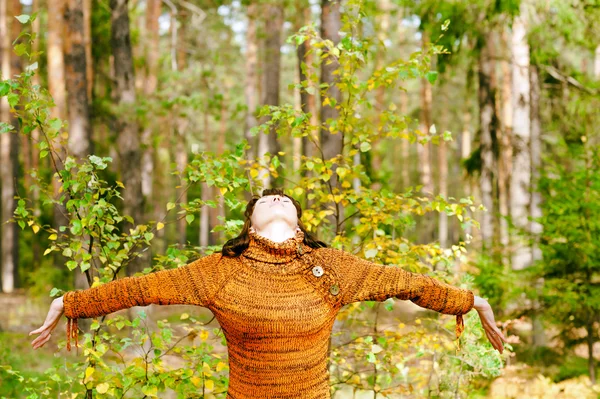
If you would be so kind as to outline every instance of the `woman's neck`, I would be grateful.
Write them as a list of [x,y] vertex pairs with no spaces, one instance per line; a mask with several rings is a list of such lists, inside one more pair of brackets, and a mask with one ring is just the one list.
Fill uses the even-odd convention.
[[282,242],[286,240],[295,236],[296,230],[291,228],[287,223],[283,222],[277,222],[273,222],[268,224],[261,229],[261,230],[254,228],[255,232],[259,235],[269,239],[274,242]]

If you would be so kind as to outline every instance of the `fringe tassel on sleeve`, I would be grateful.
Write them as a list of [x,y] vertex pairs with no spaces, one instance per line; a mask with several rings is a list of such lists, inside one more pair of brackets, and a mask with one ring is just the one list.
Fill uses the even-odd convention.
[[67,350],[70,351],[71,349],[70,341],[72,337],[73,338],[75,339],[75,345],[78,350],[78,326],[77,319],[75,319],[67,318]]
[[457,351],[460,351],[460,337],[464,330],[464,323],[463,316],[464,315],[460,314],[456,316],[456,335]]

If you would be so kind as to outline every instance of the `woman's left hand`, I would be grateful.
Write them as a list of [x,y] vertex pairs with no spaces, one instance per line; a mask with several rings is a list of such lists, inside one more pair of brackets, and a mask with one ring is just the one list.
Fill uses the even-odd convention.
[[506,338],[496,325],[493,311],[487,300],[476,295],[475,297],[474,307],[477,311],[481,320],[482,325],[487,336],[493,347],[501,353],[503,352],[503,342],[507,342]]

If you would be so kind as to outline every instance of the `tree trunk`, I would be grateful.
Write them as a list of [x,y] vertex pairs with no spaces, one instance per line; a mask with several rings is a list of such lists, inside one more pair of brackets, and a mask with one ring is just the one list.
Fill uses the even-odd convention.
[[596,79],[600,79],[600,46],[599,44],[596,48],[595,53],[594,71],[594,75]]
[[258,105],[258,79],[257,75],[258,61],[258,49],[256,23],[258,8],[256,3],[252,2],[248,5],[247,14],[248,23],[246,34],[246,50],[245,59],[246,63],[245,92],[245,96],[247,108],[245,122],[245,137],[251,147],[247,153],[247,160],[252,161],[257,157],[257,145],[258,137],[251,135],[250,130],[258,124],[256,116],[256,112]]
[[[407,138],[402,140],[402,184],[403,190],[407,190],[411,183],[410,176],[410,142]],[[401,115],[406,116],[408,115],[408,97],[407,93],[403,90],[401,90],[400,95],[400,109]]]
[[[63,40],[65,23],[64,14],[66,10],[66,0],[48,0],[47,51],[48,89],[56,106],[50,109],[51,117],[63,120],[67,120],[67,99],[65,73],[64,44]],[[58,230],[59,226],[64,225],[68,225],[69,221],[66,215],[66,208],[62,205],[55,205],[53,218],[54,228]],[[59,140],[55,139],[53,145],[60,158],[63,159],[65,154],[65,150]],[[52,181],[55,199],[60,197],[59,189],[60,183],[59,179],[53,178]],[[60,254],[56,253],[54,257],[54,261],[57,266],[65,263],[64,259]],[[60,161],[57,161],[57,167],[61,167]]]
[[495,87],[493,85],[494,63],[493,58],[494,54],[492,46],[492,35],[488,33],[480,50],[478,75],[479,85],[478,95],[479,99],[480,139],[481,163],[480,183],[482,203],[488,210],[482,214],[481,229],[483,249],[493,248],[493,241],[496,236],[496,230],[495,217],[496,213],[495,204],[495,187],[497,180],[497,164],[494,150],[496,143]]
[[[423,186],[422,191],[429,194],[433,194],[434,190],[431,168],[431,164],[430,143],[417,144],[417,149],[419,161],[419,170],[421,183]],[[432,91],[431,85],[425,78],[421,78],[421,104],[420,129],[424,134],[428,134],[432,124],[431,117]]]
[[[69,123],[69,135],[68,146],[70,154],[76,158],[85,158],[92,153],[91,126],[88,98],[87,67],[86,51],[84,37],[84,7],[83,0],[68,0],[66,10],[67,31],[66,42],[66,80]],[[76,289],[84,289],[91,286],[85,273],[78,270],[74,273],[74,283]]]
[[[161,11],[161,0],[148,0],[145,25],[147,38],[146,39],[146,63],[147,67],[146,74],[146,80],[144,83],[144,92],[148,98],[154,94],[158,87],[159,35],[159,19]],[[142,191],[144,198],[148,199],[152,198],[153,189],[154,156],[154,152],[152,142],[152,124],[144,128],[141,138],[143,146],[142,161]]]
[[[266,6],[265,20],[266,24],[265,53],[265,57],[263,75],[263,85],[264,89],[262,103],[264,105],[279,105],[280,75],[281,58],[280,53],[282,29],[284,20],[283,15],[283,6],[278,3],[273,3]],[[258,159],[262,158],[268,151],[272,156],[277,155],[281,148],[274,128],[272,128],[267,135],[261,134],[259,138]],[[262,169],[260,174],[264,188],[270,187],[272,183],[272,178],[266,169]],[[260,123],[265,123],[269,117],[262,117]]]
[[91,104],[92,99],[93,85],[93,60],[91,48],[92,35],[91,30],[92,4],[91,6],[92,0],[83,0],[83,4],[84,34],[84,42],[86,61],[86,72],[87,88],[88,104]]
[[[339,118],[339,112],[335,107],[330,104],[324,104],[325,99],[331,99],[330,103],[340,104],[342,99],[340,90],[337,84],[338,79],[334,73],[339,67],[339,63],[336,58],[324,51],[324,57],[321,63],[321,85],[327,85],[324,96],[321,100],[320,118],[321,134],[320,141],[323,154],[325,160],[329,160],[343,153],[343,136],[342,132],[335,132],[336,134],[330,131],[330,124]],[[338,44],[340,40],[339,32],[341,28],[340,1],[322,0],[321,5],[321,37],[332,41],[334,45]],[[339,223],[343,218],[344,214],[343,208],[341,203],[334,203],[336,209],[334,213],[328,216],[328,220],[333,227],[333,235],[344,229]],[[331,188],[331,193],[335,193],[334,189],[339,189],[336,171],[338,165],[334,164],[331,169],[333,173],[328,183]]]
[[[209,233],[211,229],[211,216],[214,209],[205,205],[201,208],[200,221],[200,241],[199,243],[202,248],[212,244]],[[205,146],[206,150],[210,151],[211,134],[209,120],[209,114],[206,108],[203,113],[204,133],[203,131]],[[207,183],[203,182],[201,188],[201,199],[206,202],[212,198],[212,191]]]
[[[0,211],[1,235],[0,241],[1,249],[1,274],[2,292],[11,293],[20,285],[18,270],[18,231],[16,223],[6,223],[13,215],[16,204],[14,197],[16,193],[15,187],[18,175],[18,138],[17,132],[19,128],[18,122],[9,112],[9,105],[5,96],[0,101],[0,120],[9,121],[15,128],[14,132],[0,135],[0,180],[2,184],[1,193],[1,207]],[[2,76],[7,79],[20,72],[20,60],[14,61],[16,57],[12,51],[11,38],[17,38],[14,34],[16,20],[10,16],[21,14],[19,5],[15,4],[14,0],[0,0],[0,22],[1,68]]]
[[[512,75],[513,91],[513,172],[511,178],[511,199],[510,203],[512,222],[521,233],[528,233],[531,198],[530,194],[531,184],[531,162],[530,141],[531,135],[530,84],[529,69],[530,71],[529,47],[526,37],[525,17],[523,13],[513,21],[512,49],[514,62]],[[512,261],[512,268],[519,271],[531,265],[532,255],[530,246],[518,235],[514,233]]]
[[588,370],[590,377],[591,384],[594,385],[596,384],[596,370],[594,354],[594,345],[596,341],[595,336],[595,332],[594,323],[592,317],[590,321],[586,327],[587,333],[588,360]]
[[67,115],[66,93],[65,72],[63,34],[63,28],[65,24],[63,16],[65,11],[66,0],[48,0],[47,51],[48,87],[56,107],[51,108],[51,116],[65,120]]
[[[439,195],[448,200],[448,170],[447,145],[442,135],[439,142],[438,151],[439,179]],[[448,215],[443,210],[439,214],[439,218],[438,233],[440,246],[445,249],[448,244]],[[440,134],[445,130],[449,130],[449,126],[448,107],[444,107],[441,111],[441,125]],[[446,99],[445,103],[449,103],[448,89],[447,88],[443,90],[446,95],[442,96]]]
[[[123,214],[131,216],[134,220],[134,226],[126,222],[124,230],[126,232],[137,224],[143,222],[143,198],[141,186],[141,174],[140,165],[141,157],[139,132],[135,117],[126,113],[134,105],[136,100],[132,50],[130,39],[130,30],[127,0],[110,0],[112,26],[111,31],[111,43],[114,59],[115,83],[114,91],[115,103],[120,106],[120,111],[116,119],[117,142],[122,179],[125,186],[123,193]],[[127,266],[127,274],[130,276],[142,270],[144,265],[142,259],[138,258],[131,261]]]
[[503,248],[503,264],[510,264],[510,256],[504,256],[510,247],[510,238],[507,219],[510,215],[509,203],[510,201],[510,178],[512,171],[512,145],[511,143],[513,122],[512,117],[512,84],[510,64],[511,54],[510,38],[508,36],[508,30],[504,29],[502,32],[503,55],[501,63],[502,79],[501,102],[501,127],[498,131],[499,135],[499,160],[498,175],[499,197],[500,227],[500,241]]
[[66,80],[68,95],[69,127],[69,150],[72,155],[78,158],[84,158],[92,153],[91,128],[88,100],[87,65],[84,37],[84,15],[83,0],[67,0],[67,19],[68,35],[66,39],[67,44],[66,63]]
[[[472,148],[471,125],[471,120],[472,118],[469,103],[467,100],[465,103],[462,118],[461,147],[461,160],[466,160],[471,156]],[[468,198],[473,195],[473,191],[472,186],[473,184],[471,179],[468,179],[468,182],[464,186],[465,194]],[[472,234],[472,230],[471,226],[468,226],[465,232],[467,234]],[[472,211],[468,210],[469,217],[473,217]]]

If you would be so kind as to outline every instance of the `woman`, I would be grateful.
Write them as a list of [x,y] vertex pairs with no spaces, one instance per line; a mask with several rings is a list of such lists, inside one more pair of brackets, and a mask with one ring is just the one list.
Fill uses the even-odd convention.
[[53,301],[44,325],[29,334],[41,334],[31,343],[35,349],[45,345],[64,312],[68,319],[67,335],[77,337],[76,319],[102,316],[132,306],[187,304],[207,307],[214,313],[226,337],[229,357],[230,377],[227,399],[274,398],[330,398],[329,375],[327,368],[328,342],[337,312],[345,305],[353,302],[370,300],[381,301],[391,297],[412,301],[420,306],[443,313],[457,315],[457,337],[461,334],[463,327],[462,315],[475,308],[478,312],[487,335],[493,346],[502,353],[504,336],[495,324],[493,312],[488,302],[469,291],[451,286],[424,275],[408,272],[401,268],[376,264],[341,250],[330,248],[307,232],[301,221],[302,211],[299,203],[279,189],[267,189],[260,198],[256,196],[246,206],[244,225],[241,234],[224,245],[222,252],[203,257],[183,267],[152,273],[138,277],[127,277],[90,289],[69,292]]

